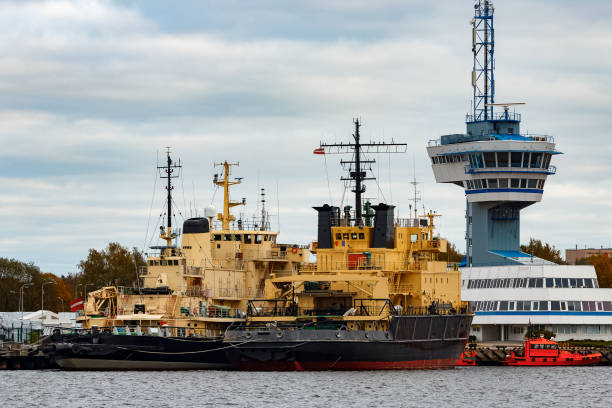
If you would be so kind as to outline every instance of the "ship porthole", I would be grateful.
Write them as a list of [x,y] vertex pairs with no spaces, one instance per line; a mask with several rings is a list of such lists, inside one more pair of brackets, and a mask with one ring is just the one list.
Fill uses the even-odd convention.
[[369,333],[366,332],[365,335],[366,338],[369,338]]
[[336,337],[339,338],[341,337],[341,333],[340,332],[336,332]]
[[246,338],[249,339],[253,336],[252,335],[250,332],[247,332],[245,335]]
[[278,332],[276,335],[276,337],[280,339],[281,338],[283,337],[283,333],[282,332]]

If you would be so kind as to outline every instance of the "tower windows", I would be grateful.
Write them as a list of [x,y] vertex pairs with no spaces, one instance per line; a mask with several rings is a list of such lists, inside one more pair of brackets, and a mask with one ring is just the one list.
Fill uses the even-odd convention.
[[497,159],[498,167],[508,167],[508,160],[509,152],[497,152]]
[[495,152],[485,152],[483,153],[485,165],[488,168],[496,167],[496,156]]
[[523,152],[511,152],[511,167],[516,168],[521,167],[522,161]]

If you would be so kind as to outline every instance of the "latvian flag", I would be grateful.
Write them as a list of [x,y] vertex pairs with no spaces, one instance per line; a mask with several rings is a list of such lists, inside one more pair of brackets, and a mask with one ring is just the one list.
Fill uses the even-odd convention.
[[75,312],[79,310],[83,310],[84,306],[83,300],[82,297],[78,297],[80,298],[75,299],[70,302],[70,310],[71,312]]

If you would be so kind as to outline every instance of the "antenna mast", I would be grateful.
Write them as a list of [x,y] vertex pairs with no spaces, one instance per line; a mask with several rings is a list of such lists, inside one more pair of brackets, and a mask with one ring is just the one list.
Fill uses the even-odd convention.
[[[366,172],[362,165],[371,165],[376,160],[363,160],[361,156],[364,153],[405,153],[408,146],[404,143],[394,143],[376,142],[362,143],[360,133],[361,122],[357,117],[353,121],[355,128],[353,135],[354,143],[349,143],[329,144],[321,143],[319,148],[314,150],[314,154],[338,154],[353,153],[353,161],[347,161],[341,160],[342,165],[349,164],[349,176],[340,179],[354,183],[354,187],[351,191],[355,194],[355,216],[354,221],[357,226],[364,226],[362,206],[362,194],[367,190],[363,182],[367,180],[375,180],[375,177],[366,177]],[[371,166],[367,169],[371,170]]]
[[167,151],[167,162],[166,166],[157,166],[157,168],[160,173],[160,178],[167,180],[166,191],[167,189],[167,221],[166,232],[162,225],[161,232],[160,237],[166,240],[168,248],[171,245],[172,241],[177,235],[172,232],[172,191],[174,188],[172,185],[172,178],[179,178],[179,174],[174,174],[175,169],[181,169],[180,158],[178,163],[173,163],[170,154],[171,147],[166,147]]
[[230,221],[234,221],[235,217],[230,214],[230,208],[236,206],[246,204],[246,199],[243,198],[242,201],[236,202],[230,201],[229,194],[229,187],[241,183],[242,178],[237,178],[233,181],[229,181],[229,178],[231,166],[239,166],[239,163],[229,163],[226,160],[222,163],[215,163],[214,166],[223,166],[222,180],[219,180],[217,173],[214,175],[213,184],[224,187],[224,204],[223,213],[218,213],[218,220],[222,220],[222,230],[230,230]]
[[494,37],[493,18],[494,8],[491,0],[478,0],[474,6],[475,12],[474,17],[471,21],[472,27],[472,35],[473,67],[472,77],[473,95],[473,113],[467,120],[471,122],[480,121],[485,121],[493,119],[493,108],[490,104],[494,103],[495,90],[494,85]]

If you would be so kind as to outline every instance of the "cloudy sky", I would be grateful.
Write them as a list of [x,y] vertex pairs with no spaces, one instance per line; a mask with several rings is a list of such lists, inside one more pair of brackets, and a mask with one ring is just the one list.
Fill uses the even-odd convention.
[[[213,203],[218,209],[221,195],[213,190],[214,161],[240,161],[233,175],[244,177],[244,183],[235,189],[234,198],[247,197],[246,215],[255,212],[258,188],[266,188],[274,228],[280,223],[282,240],[307,243],[316,236],[316,218],[311,206],[330,201],[337,205],[343,194],[337,156],[314,156],[311,151],[322,141],[347,141],[351,134],[353,116],[362,117],[364,138],[407,142],[408,154],[379,156],[374,168],[380,184],[369,183],[366,196],[398,204],[400,215],[407,216],[412,177],[419,179],[424,207],[444,213],[439,232],[464,248],[464,193],[456,186],[435,184],[424,146],[442,134],[464,131],[464,117],[470,106],[471,34],[472,0],[408,1],[391,0],[309,1],[183,1],[145,0],[4,1],[0,2],[0,211],[3,232],[0,238],[0,256],[34,262],[46,271],[58,274],[72,273],[89,248],[103,248],[110,240],[141,248],[149,243],[163,204],[163,193],[154,168],[168,145],[184,166],[175,194],[179,221]],[[612,5],[609,1],[497,0],[496,4],[496,101],[523,101],[523,131],[554,135],[563,155],[553,158],[559,173],[549,178],[543,202],[523,210],[522,242],[532,236],[562,247],[612,245],[612,143]]]

